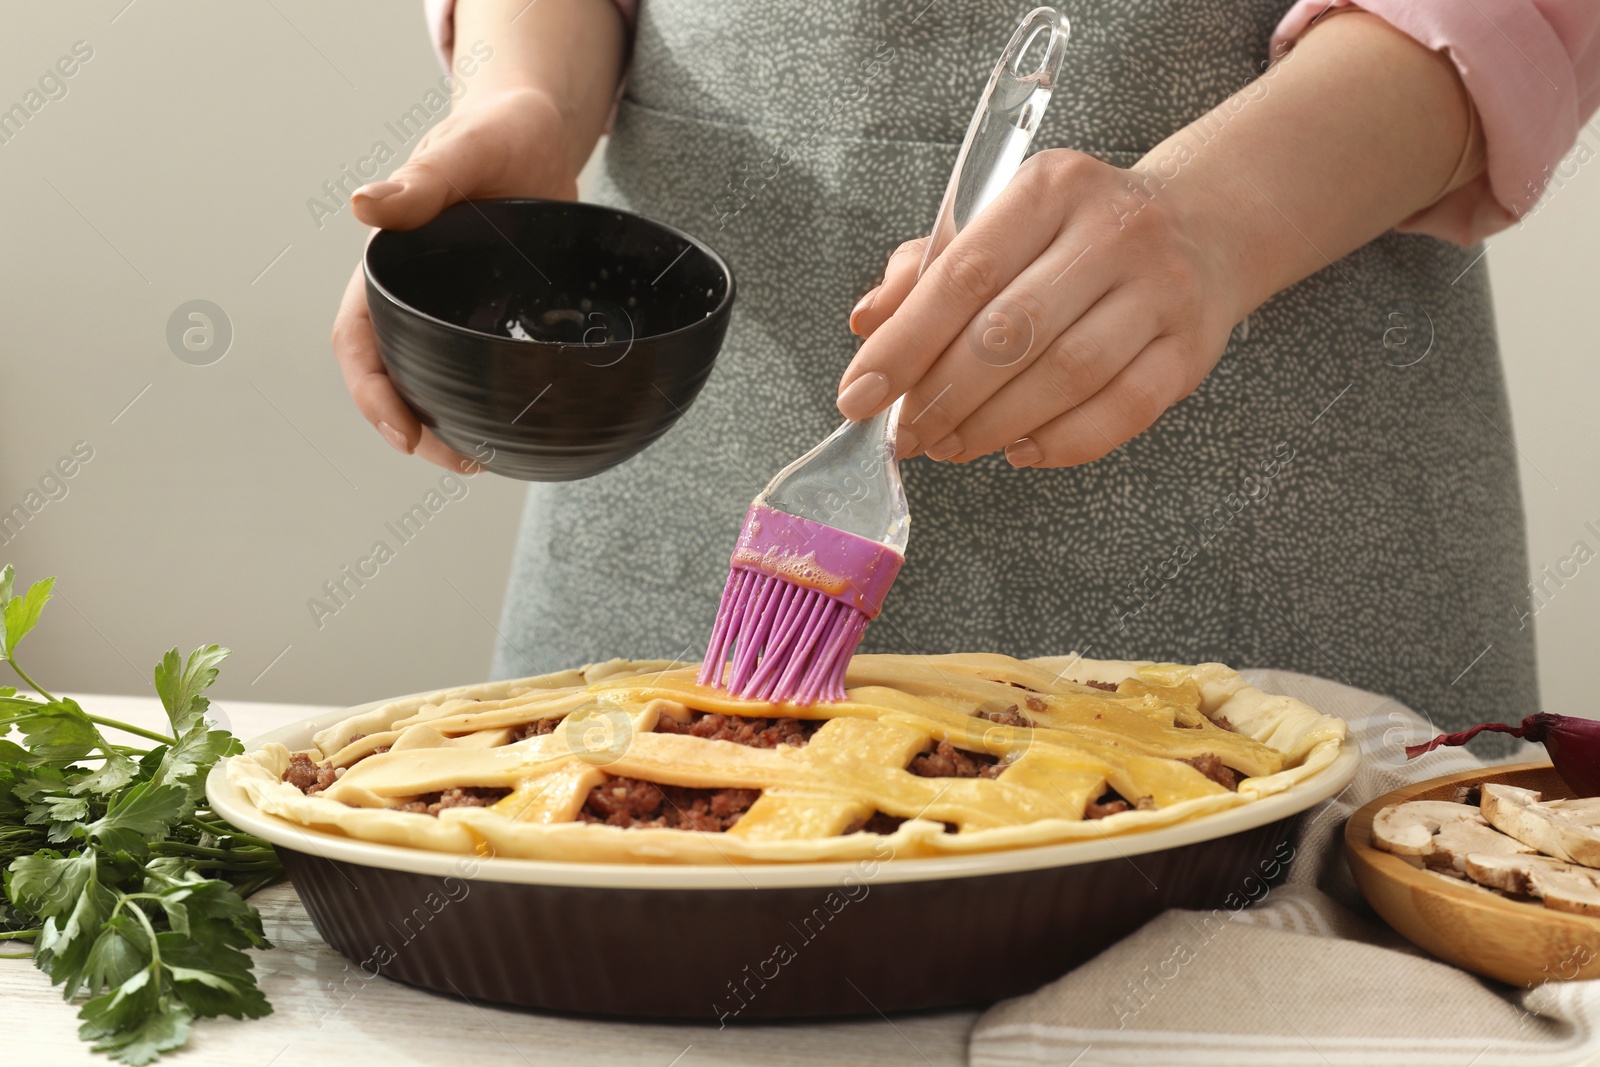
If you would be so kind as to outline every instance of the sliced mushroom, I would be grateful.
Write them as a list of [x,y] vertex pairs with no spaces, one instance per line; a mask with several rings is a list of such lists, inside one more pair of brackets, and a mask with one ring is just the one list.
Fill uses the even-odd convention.
[[1424,862],[1428,868],[1464,871],[1466,857],[1471,854],[1490,855],[1521,855],[1535,853],[1534,849],[1492,827],[1479,816],[1469,820],[1457,820],[1442,824],[1432,843],[1432,852],[1424,857]]
[[1466,805],[1445,801],[1411,801],[1382,808],[1374,819],[1372,828],[1374,844],[1379,848],[1400,856],[1415,866],[1423,866],[1423,858],[1432,855],[1435,838],[1445,826],[1460,823],[1482,823],[1478,811]]
[[1465,859],[1464,872],[1480,884],[1508,892],[1540,898],[1551,909],[1590,915],[1600,915],[1600,871],[1539,855],[1508,855],[1470,854]]
[[1544,802],[1547,807],[1562,814],[1565,819],[1575,825],[1593,828],[1600,828],[1600,798],[1594,797],[1564,799]]
[[1578,801],[1560,801],[1542,802],[1539,792],[1495,783],[1487,783],[1483,786],[1480,810],[1484,819],[1494,827],[1549,856],[1588,867],[1600,867],[1600,805]]

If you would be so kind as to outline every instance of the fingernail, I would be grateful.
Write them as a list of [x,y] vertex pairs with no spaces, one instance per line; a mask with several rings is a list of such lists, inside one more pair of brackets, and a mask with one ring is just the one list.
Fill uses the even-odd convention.
[[921,450],[920,442],[914,431],[902,424],[897,428],[896,445],[897,452],[901,458],[911,458]]
[[965,447],[957,434],[950,434],[927,449],[927,456],[936,461],[943,461],[962,452]]
[[380,200],[402,191],[405,187],[402,182],[385,180],[366,184],[356,189],[351,195],[365,197],[371,200]]
[[871,290],[861,298],[851,311],[849,318],[849,322],[852,332],[857,332],[857,318],[874,306],[882,287],[881,285]]
[[888,394],[889,382],[886,376],[879,372],[869,372],[856,379],[840,393],[837,399],[838,410],[849,420],[857,421],[868,416]]
[[377,429],[395,449],[403,454],[411,454],[411,449],[404,435],[385,421],[380,421],[377,425]]
[[1005,455],[1008,461],[1015,467],[1029,467],[1043,460],[1043,452],[1032,438],[1023,438],[1009,445],[1005,450]]

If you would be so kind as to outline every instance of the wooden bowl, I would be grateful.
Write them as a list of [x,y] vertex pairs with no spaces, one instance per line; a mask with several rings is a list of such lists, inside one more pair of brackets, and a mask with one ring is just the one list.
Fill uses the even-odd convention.
[[1449,775],[1405,786],[1368,803],[1349,819],[1345,832],[1346,856],[1355,879],[1369,904],[1402,936],[1434,956],[1479,975],[1529,989],[1546,981],[1600,978],[1600,919],[1549,909],[1540,903],[1514,899],[1476,885],[1413,867],[1399,857],[1374,847],[1371,829],[1376,812],[1389,805],[1414,800],[1454,800],[1462,787],[1491,782],[1538,790],[1548,799],[1574,796],[1547,761],[1501,766]]

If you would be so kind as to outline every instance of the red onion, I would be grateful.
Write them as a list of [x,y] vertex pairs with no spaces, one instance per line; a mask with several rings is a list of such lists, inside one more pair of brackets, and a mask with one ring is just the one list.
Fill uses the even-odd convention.
[[1577,795],[1585,797],[1600,796],[1600,721],[1548,713],[1539,713],[1527,717],[1517,726],[1495,723],[1480,724],[1465,731],[1440,735],[1423,744],[1406,747],[1407,758],[1414,758],[1443,745],[1457,746],[1464,744],[1483,731],[1507,733],[1519,738],[1544,744],[1556,772]]

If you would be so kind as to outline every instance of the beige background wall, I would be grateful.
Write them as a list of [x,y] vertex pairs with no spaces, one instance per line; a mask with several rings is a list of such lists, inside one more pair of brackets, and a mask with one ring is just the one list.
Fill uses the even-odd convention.
[[[362,246],[363,232],[322,188],[383,144],[402,157],[415,139],[389,126],[434,90],[439,74],[418,14],[407,2],[317,4],[304,0],[219,4],[147,0],[49,4],[0,2],[0,112],[19,102],[80,40],[93,54],[0,150],[0,511],[23,502],[61,458],[92,449],[70,478],[44,485],[54,496],[0,550],[26,579],[59,574],[61,595],[20,658],[42,683],[69,690],[143,692],[162,649],[218,641],[235,649],[218,689],[230,697],[348,703],[482,676],[487,670],[522,494],[519,484],[480,476],[320,629],[305,604],[438,483],[439,470],[397,456],[357,415],[342,390],[326,339],[338,296]],[[1581,167],[1527,225],[1496,240],[1480,269],[1492,269],[1523,468],[1535,568],[1559,565],[1579,539],[1600,552],[1600,490],[1596,313],[1600,300],[1600,168]],[[1593,687],[1586,678],[1600,631],[1600,565],[1580,567],[1537,616],[1546,707],[1587,711]],[[192,299],[220,306],[234,333],[225,356],[203,367],[180,361],[167,344],[168,317]]]

